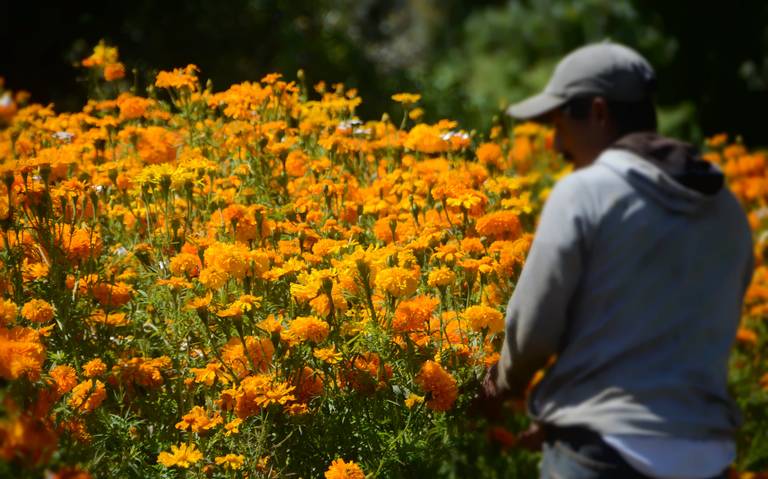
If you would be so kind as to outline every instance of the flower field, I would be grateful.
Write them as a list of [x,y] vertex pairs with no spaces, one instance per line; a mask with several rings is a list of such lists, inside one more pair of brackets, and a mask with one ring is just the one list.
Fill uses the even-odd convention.
[[[341,84],[307,86],[301,71],[294,83],[274,74],[218,92],[201,82],[195,65],[159,73],[146,95],[131,92],[116,50],[101,44],[83,63],[102,97],[75,113],[57,113],[49,106],[29,103],[25,92],[0,92],[0,477],[75,479],[117,477],[311,478],[416,477],[536,477],[538,455],[515,447],[516,435],[528,425],[519,403],[509,404],[503,425],[472,416],[470,406],[486,367],[497,360],[503,336],[503,312],[532,240],[537,216],[553,183],[570,170],[552,150],[552,132],[529,123],[507,131],[499,124],[487,132],[465,132],[452,120],[421,124],[418,94],[394,94],[403,116],[361,123],[354,114],[362,99]],[[731,385],[745,415],[733,477],[768,477],[768,427],[768,270],[765,255],[768,241],[768,180],[765,156],[719,134],[704,145],[706,158],[723,167],[730,185],[747,210],[755,236],[756,273],[748,294],[732,362]]]

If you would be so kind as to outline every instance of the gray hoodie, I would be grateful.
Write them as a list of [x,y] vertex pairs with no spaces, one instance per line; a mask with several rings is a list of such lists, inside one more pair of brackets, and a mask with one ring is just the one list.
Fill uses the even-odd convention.
[[536,370],[543,367],[553,354],[558,358],[529,398],[529,412],[535,420],[561,426],[583,425],[603,434],[630,434],[704,438],[730,437],[741,422],[739,413],[727,390],[727,362],[739,322],[743,296],[753,273],[752,235],[742,208],[723,182],[723,175],[716,167],[698,158],[691,146],[650,133],[630,134],[602,153],[594,163],[567,176],[555,185],[543,210],[532,247],[506,311],[506,333],[497,383],[501,390],[521,391]]

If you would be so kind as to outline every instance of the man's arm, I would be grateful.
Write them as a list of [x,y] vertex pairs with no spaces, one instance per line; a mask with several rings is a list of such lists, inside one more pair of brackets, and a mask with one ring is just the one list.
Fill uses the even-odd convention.
[[517,395],[522,393],[537,370],[545,366],[548,359],[562,348],[567,322],[567,310],[580,278],[588,249],[592,230],[589,211],[590,199],[579,178],[573,174],[560,181],[553,189],[544,207],[531,249],[506,310],[506,335],[495,379],[496,394]]

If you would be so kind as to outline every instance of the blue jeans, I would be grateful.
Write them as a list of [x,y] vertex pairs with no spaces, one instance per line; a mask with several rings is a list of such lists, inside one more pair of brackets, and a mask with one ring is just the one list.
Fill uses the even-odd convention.
[[[548,434],[548,438],[543,447],[543,454],[540,473],[540,479],[651,479],[632,468],[616,451],[605,443],[598,435],[587,430],[568,431],[564,434]],[[724,472],[712,479],[727,479],[727,473]]]

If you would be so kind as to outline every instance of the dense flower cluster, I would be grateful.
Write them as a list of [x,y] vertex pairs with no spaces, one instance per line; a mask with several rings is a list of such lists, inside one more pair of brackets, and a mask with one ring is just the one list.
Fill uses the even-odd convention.
[[[499,123],[487,134],[465,132],[451,120],[420,124],[419,94],[403,93],[392,96],[404,113],[400,126],[387,119],[363,122],[354,114],[361,98],[343,85],[317,84],[313,90],[273,74],[217,92],[201,85],[195,65],[158,73],[148,98],[120,90],[121,65],[115,48],[100,44],[82,64],[114,90],[113,98],[89,101],[81,112],[56,114],[51,107],[28,103],[25,95],[0,92],[12,102],[0,115],[0,477],[216,477],[311,477],[342,478],[465,475],[479,463],[501,465],[525,478],[536,463],[510,448],[515,436],[502,427],[467,426],[466,415],[485,368],[497,360],[504,329],[504,309],[531,244],[536,218],[553,183],[570,170],[552,150],[552,132],[528,123],[507,131]],[[765,155],[720,136],[710,139],[705,154],[726,171],[731,187],[747,209],[756,240],[756,275],[748,291],[734,367],[746,392],[756,402],[768,388],[768,366],[763,355],[768,309],[768,269],[766,265],[768,184]],[[509,453],[490,456],[488,447],[454,455],[451,449],[489,441],[502,443]],[[521,416],[510,411],[508,427],[520,426]]]

